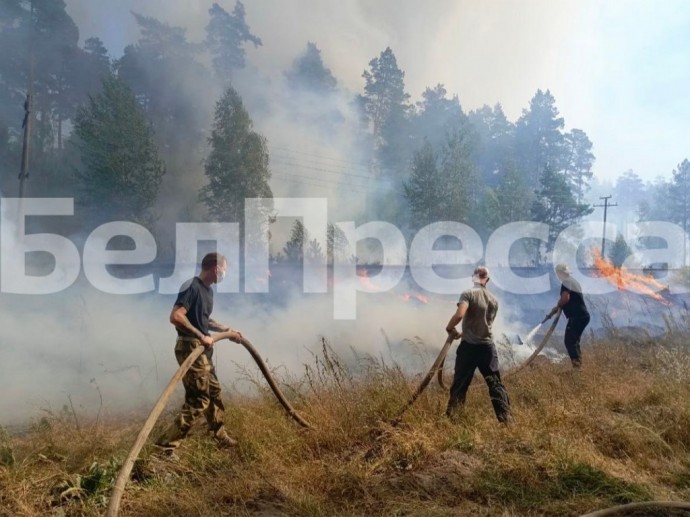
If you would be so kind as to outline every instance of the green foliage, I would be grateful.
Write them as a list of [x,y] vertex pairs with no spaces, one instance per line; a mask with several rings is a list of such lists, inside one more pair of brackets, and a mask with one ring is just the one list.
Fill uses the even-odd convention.
[[144,117],[130,88],[120,79],[112,77],[104,80],[102,92],[91,98],[88,104],[79,110],[75,123],[76,144],[81,152],[81,163],[76,173],[79,180],[80,202],[85,205],[96,220],[126,220],[146,223],[152,220],[151,207],[155,201],[164,171],[164,166],[158,155],[152,132]]
[[604,472],[585,463],[576,462],[565,466],[558,474],[557,483],[553,490],[553,497],[569,497],[588,494],[604,497],[613,503],[622,504],[651,499],[651,494],[646,488],[632,483],[615,478]]
[[4,427],[0,426],[0,466],[6,466],[10,467],[14,465],[16,460],[14,454],[13,450],[11,437]]
[[479,184],[476,177],[476,170],[471,158],[471,141],[469,132],[465,128],[448,134],[439,158],[430,143],[426,141],[413,157],[410,179],[403,184],[405,195],[411,211],[413,228],[418,229],[434,222],[447,221],[469,222],[473,213],[480,204],[481,196]]
[[414,154],[412,162],[412,170],[410,178],[404,185],[405,196],[408,201],[415,229],[421,228],[433,222],[440,221],[445,207],[442,202],[445,191],[434,150],[429,142],[425,142],[423,146]]
[[209,10],[210,20],[206,28],[206,44],[211,53],[213,65],[217,76],[224,81],[229,81],[234,71],[245,67],[245,44],[252,43],[256,48],[262,45],[261,39],[251,33],[245,19],[245,8],[241,1],[237,1],[231,15],[215,2]]
[[[187,40],[185,29],[168,25],[154,18],[132,13],[142,33],[138,43],[126,46],[123,56],[114,64],[117,75],[130,86],[155,131],[156,140],[166,160],[174,156],[176,160],[184,164],[183,156],[195,155],[198,146],[203,144],[204,130],[210,115],[206,103],[199,100],[201,88],[208,89],[212,83],[210,71],[197,59],[201,49]],[[199,157],[193,160],[198,163]]]
[[405,73],[398,67],[396,57],[388,46],[380,55],[369,62],[370,69],[363,72],[362,76],[366,82],[361,100],[364,111],[371,122],[375,149],[379,162],[383,169],[394,175],[400,175],[407,171],[407,162],[410,155],[411,131],[408,118],[411,108],[408,101],[410,96],[405,92],[404,79]]
[[620,268],[628,257],[633,253],[622,235],[619,233],[613,245],[607,251],[608,258],[615,267]]
[[508,121],[500,104],[496,104],[493,108],[485,106],[469,114],[468,119],[476,138],[473,148],[473,158],[479,170],[479,175],[485,185],[495,188],[500,180],[501,172],[507,163],[515,163],[515,125]]
[[216,105],[213,129],[209,140],[211,151],[205,162],[205,173],[209,183],[200,190],[200,199],[206,204],[213,219],[217,220],[243,223],[245,199],[258,197],[265,198],[272,198],[272,192],[268,182],[270,178],[268,149],[265,138],[253,130],[253,125],[238,93],[229,87]]
[[108,463],[102,465],[97,462],[93,462],[84,474],[79,473],[71,475],[57,483],[53,488],[52,492],[58,504],[71,499],[81,499],[98,498],[100,503],[104,506],[107,501],[106,496],[108,490],[113,486],[121,465],[114,459],[112,457]]
[[319,94],[326,94],[335,90],[337,83],[330,70],[324,66],[321,56],[321,52],[318,48],[315,43],[308,42],[306,49],[299,57],[294,60],[291,68],[285,74],[289,86],[296,90],[303,90]]
[[564,160],[563,164],[565,176],[579,204],[581,202],[588,187],[588,182],[593,177],[592,167],[594,160],[594,156],[592,152],[592,144],[585,132],[579,129],[574,129],[564,135]]
[[622,210],[633,210],[637,215],[636,219],[641,220],[646,220],[649,215],[651,209],[650,202],[653,201],[651,191],[638,175],[630,169],[617,178],[613,194]]
[[501,166],[499,174],[499,183],[496,189],[496,212],[496,225],[499,226],[510,222],[521,221],[529,219],[531,206],[534,195],[528,188],[527,181],[525,177],[517,167],[516,162],[508,162]]
[[[0,9],[0,47],[3,51],[0,55],[0,127],[7,125],[17,137],[21,132],[23,99],[30,88],[33,92],[34,126],[32,145],[32,155],[40,157],[54,147],[62,148],[63,138],[63,121],[73,119],[78,105],[85,100],[92,84],[82,79],[94,73],[86,51],[78,47],[79,33],[77,26],[67,12],[64,0],[36,1],[32,2],[13,0],[4,2]],[[30,86],[29,77],[34,78]]]
[[524,110],[522,115],[516,124],[516,152],[522,169],[528,173],[528,182],[531,187],[537,186],[544,171],[548,168],[553,171],[562,170],[563,158],[562,154],[564,139],[562,132],[564,121],[555,105],[555,99],[548,89],[545,93],[539,88],[530,103],[529,109]]
[[578,203],[575,198],[563,175],[553,172],[551,168],[546,167],[540,179],[541,187],[536,193],[537,197],[532,204],[532,217],[536,221],[545,223],[549,225],[549,241],[547,245],[547,251],[552,249],[556,238],[564,229],[578,221],[582,217],[592,212],[593,208],[588,205]]
[[309,241],[309,235],[301,220],[297,219],[293,224],[290,237],[283,250],[285,256],[287,261],[293,263],[301,263],[304,259],[304,249]]
[[337,263],[341,260],[349,258],[344,255],[344,251],[348,245],[348,241],[343,231],[337,226],[331,223],[329,223],[327,227],[327,256],[330,263]]
[[671,221],[677,223],[682,226],[684,230],[690,229],[690,162],[686,159],[674,169],[671,183],[671,187],[668,192],[668,197],[666,204],[668,208]]
[[308,243],[307,248],[305,254],[305,261],[309,264],[320,264],[324,263],[326,257],[323,252],[322,248],[319,242],[315,239],[311,239]]
[[434,149],[440,148],[446,140],[448,135],[460,131],[467,122],[467,118],[463,112],[457,95],[447,99],[447,91],[441,83],[432,88],[427,88],[422,94],[422,101],[417,102],[418,112],[413,119],[413,131],[415,142],[421,142],[428,141]]
[[444,194],[440,200],[443,209],[444,220],[468,223],[473,212],[479,203],[480,193],[480,183],[477,177],[477,172],[472,157],[472,148],[473,142],[472,135],[466,127],[456,132],[449,134],[442,150],[440,172]]

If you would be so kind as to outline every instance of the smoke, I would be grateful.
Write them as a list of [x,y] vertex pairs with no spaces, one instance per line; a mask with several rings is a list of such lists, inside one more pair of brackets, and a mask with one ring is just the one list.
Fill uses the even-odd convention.
[[[359,119],[352,106],[352,96],[363,88],[362,73],[369,61],[390,45],[395,52],[414,101],[426,87],[444,82],[451,94],[459,93],[465,111],[500,101],[509,117],[514,120],[537,88],[552,87],[564,118],[588,129],[586,122],[575,113],[587,113],[587,91],[582,95],[582,81],[569,81],[563,69],[585,64],[595,48],[587,46],[576,61],[565,59],[559,49],[572,49],[565,29],[581,13],[576,3],[520,2],[481,5],[445,0],[421,8],[413,2],[281,2],[264,0],[247,3],[247,23],[265,45],[248,51],[249,66],[233,80],[254,122],[255,129],[268,138],[274,196],[328,197],[330,221],[353,220],[368,209],[366,192],[390,192],[390,185],[370,179],[369,157],[358,141]],[[119,296],[100,293],[81,277],[75,286],[54,295],[38,296],[0,294],[0,322],[3,328],[3,364],[0,379],[0,411],[6,420],[22,420],[46,408],[59,408],[71,398],[80,412],[92,414],[101,407],[109,412],[151,403],[177,367],[173,353],[175,333],[167,318],[175,297],[161,295]],[[455,310],[456,297],[430,297],[429,303],[402,300],[401,294],[419,290],[408,278],[395,292],[359,294],[357,320],[334,321],[332,295],[303,295],[289,273],[282,279],[271,279],[282,291],[272,295],[217,294],[213,318],[243,331],[278,374],[298,375],[320,349],[322,337],[347,361],[359,353],[400,363],[410,374],[426,371],[445,339],[444,326]],[[140,34],[129,9],[187,28],[189,41],[202,41],[211,3],[162,0],[107,2],[68,0],[67,5],[84,38],[101,36],[114,59],[120,57],[125,46],[136,42]],[[201,211],[195,196],[205,181],[201,159],[208,154],[202,134],[200,148],[173,164],[181,173],[166,177],[158,209],[162,225],[181,220],[197,220]],[[501,305],[494,329],[499,342],[516,343],[515,336],[527,334],[557,300],[557,285],[553,282],[551,293],[523,297],[496,290]],[[587,301],[597,310],[590,329],[601,329],[609,320],[612,324],[659,326],[662,307],[640,297],[616,293]],[[287,90],[283,74],[309,41],[320,47],[324,63],[339,81],[339,89],[327,96]],[[224,386],[248,389],[241,381],[240,369],[253,366],[242,346],[223,341],[214,347],[219,376]],[[177,77],[184,91],[194,92],[195,113],[207,133],[211,127],[213,106],[225,86],[215,81],[208,84],[193,76]],[[527,357],[533,349],[529,344],[501,347],[503,365]],[[575,87],[579,94],[564,100],[558,93]],[[15,233],[12,224],[5,219],[0,231]],[[275,241],[284,240],[289,228],[275,232]],[[556,334],[551,343],[562,352],[562,339]],[[230,12],[235,2],[219,2]]]

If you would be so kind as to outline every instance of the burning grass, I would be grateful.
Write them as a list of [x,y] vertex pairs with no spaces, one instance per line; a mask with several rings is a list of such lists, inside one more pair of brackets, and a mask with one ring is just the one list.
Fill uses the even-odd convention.
[[[307,432],[290,421],[258,378],[261,394],[250,398],[235,394],[226,395],[228,429],[241,443],[234,451],[218,451],[199,425],[180,451],[180,462],[173,463],[159,459],[150,447],[144,450],[123,499],[122,516],[213,515],[574,515],[622,503],[660,499],[690,500],[690,350],[685,336],[670,334],[653,342],[606,341],[585,349],[585,367],[573,372],[567,364],[541,363],[506,380],[516,420],[512,427],[497,426],[483,383],[477,378],[459,422],[451,423],[442,415],[447,396],[432,384],[397,428],[388,424],[414,388],[414,379],[407,378],[399,367],[368,358],[359,360],[356,372],[326,347],[301,378],[284,380],[295,407],[318,428]],[[103,514],[119,466],[135,437],[144,416],[122,416],[119,421],[77,422],[67,406],[62,412],[49,414],[34,422],[25,434],[13,437],[0,432],[0,516],[94,516]]]

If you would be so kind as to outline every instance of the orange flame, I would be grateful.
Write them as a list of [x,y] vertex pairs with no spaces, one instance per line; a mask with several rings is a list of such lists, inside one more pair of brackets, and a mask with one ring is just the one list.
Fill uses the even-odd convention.
[[628,271],[626,267],[616,267],[608,260],[602,257],[599,250],[593,250],[592,254],[594,259],[594,264],[597,270],[613,285],[622,290],[627,290],[650,296],[665,303],[668,303],[658,291],[667,290],[667,287],[656,280],[651,276],[637,275]]
[[366,269],[357,269],[357,275],[359,278],[361,283],[367,288],[371,291],[376,291],[380,290],[371,282],[368,273]]
[[419,293],[405,293],[399,296],[404,301],[408,301],[413,298],[414,298],[421,302],[425,304],[429,304],[429,298]]
[[429,298],[419,293],[415,293],[415,298],[424,303],[427,304],[429,303]]

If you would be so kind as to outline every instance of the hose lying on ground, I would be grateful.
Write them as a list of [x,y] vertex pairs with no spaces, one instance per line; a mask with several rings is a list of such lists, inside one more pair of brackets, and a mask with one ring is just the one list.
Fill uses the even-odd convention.
[[[398,415],[392,422],[393,426],[399,424],[403,415],[414,403],[427,386],[435,374],[437,374],[438,381],[442,388],[447,389],[443,380],[443,366],[449,349],[453,339],[449,336],[436,359],[433,365],[416,390],[400,411]],[[504,378],[512,376],[528,366],[539,354],[543,349],[554,331],[561,315],[561,309],[559,308],[555,318],[551,326],[545,335],[540,344],[525,362],[517,368],[507,373]]]
[[[206,350],[203,346],[196,347],[180,366],[167,385],[148,416],[118,474],[110,499],[106,517],[117,517],[121,498],[135,462],[145,442],[172,394],[178,382],[182,379],[196,359]],[[248,351],[257,364],[272,390],[289,415],[301,425],[306,428],[313,428],[297,413],[284,396],[258,353],[250,341],[243,337],[241,343]],[[215,333],[212,337],[215,342],[225,339],[230,339],[236,336],[235,331]]]
[[653,501],[649,502],[635,503],[626,504],[605,509],[596,511],[582,515],[581,517],[603,517],[619,515],[627,515],[629,511],[645,510],[663,508],[675,509],[690,510],[690,503],[683,502],[663,501]]

